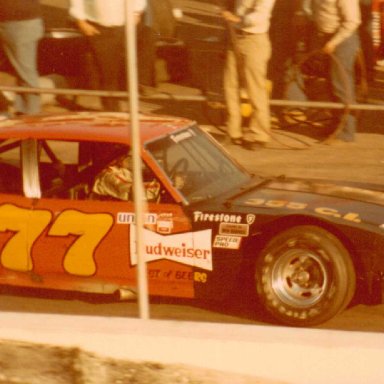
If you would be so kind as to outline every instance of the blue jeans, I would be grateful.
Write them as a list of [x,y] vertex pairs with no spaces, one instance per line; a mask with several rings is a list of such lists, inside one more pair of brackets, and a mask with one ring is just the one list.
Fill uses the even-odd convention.
[[[4,50],[16,73],[18,84],[22,86],[39,87],[39,76],[37,66],[38,41],[43,37],[44,29],[42,18],[29,20],[2,22],[0,24],[0,39]],[[35,114],[39,113],[41,108],[40,95],[27,93],[29,94],[16,94],[15,107],[16,112],[27,114]]]
[[[356,102],[355,89],[355,64],[360,44],[359,35],[355,33],[337,46],[333,54],[333,58],[330,62],[330,70],[327,79],[331,84],[331,88],[333,101],[348,104],[352,104]],[[354,141],[356,130],[356,117],[350,113],[344,116],[339,112],[334,112],[335,124],[342,124],[336,137],[344,141]],[[302,74],[298,74],[296,79],[288,84],[285,97],[290,100],[307,101],[307,96],[303,90],[305,85]],[[314,51],[321,49],[329,38],[321,34],[314,33],[314,40],[310,49]],[[290,74],[289,78],[292,78],[292,73]]]
[[[339,44],[333,54],[334,55],[334,59],[331,64],[331,72],[330,74],[333,94],[337,101],[347,104],[352,104],[356,102],[355,91],[355,67],[356,59],[360,45],[359,37],[357,33],[354,34]],[[349,113],[337,137],[338,138],[345,141],[354,141],[354,137],[356,132],[356,117]]]

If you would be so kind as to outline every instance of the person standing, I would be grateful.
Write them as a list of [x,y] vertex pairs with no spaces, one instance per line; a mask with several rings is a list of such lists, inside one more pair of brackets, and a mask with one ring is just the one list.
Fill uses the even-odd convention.
[[[126,80],[125,72],[126,56],[125,29],[125,0],[115,0],[111,1],[101,0],[70,0],[69,14],[74,18],[77,25],[81,32],[87,37],[98,77],[99,85],[102,90],[113,91],[121,90]],[[152,47],[147,45],[149,31],[146,27],[147,5],[147,0],[135,0],[134,4],[135,16],[135,21],[137,26],[138,44],[139,80],[140,86],[149,86],[153,85],[154,72],[153,69],[154,53]],[[111,111],[119,111],[119,102],[117,98],[106,97],[102,99],[103,109]]]
[[292,63],[292,59],[295,53],[298,38],[295,27],[295,15],[299,7],[298,6],[297,1],[293,0],[288,1],[284,0],[276,0],[272,14],[270,26],[270,36],[272,48],[272,55],[269,64],[269,77],[273,83],[272,94],[272,98],[277,99],[282,99],[285,97],[286,80],[286,74],[289,67]]
[[[0,0],[0,38],[3,49],[13,68],[17,79],[18,85],[35,88],[39,87],[39,77],[37,65],[38,43],[43,36],[44,32],[44,26],[40,7],[39,0]],[[16,94],[14,107],[15,113],[32,115],[41,112],[41,100],[40,95],[32,93]]]
[[[223,18],[227,23],[230,33],[230,43],[228,47],[224,72],[224,88],[228,117],[227,123],[228,133],[233,144],[242,145],[249,149],[253,149],[258,145],[265,145],[270,139],[270,119],[269,92],[267,86],[267,68],[271,53],[271,43],[268,35],[271,15],[275,0],[236,0],[233,9],[226,9],[221,12]],[[249,131],[242,132],[241,93],[243,89],[246,93],[252,108],[252,113],[249,124]]]
[[374,57],[375,47],[373,39],[373,0],[359,0],[360,6],[361,17],[360,32],[360,37],[362,50],[366,72],[367,78],[369,81],[373,81],[374,65]]
[[[304,0],[303,5],[303,9],[311,18],[316,28],[314,46],[320,48],[323,53],[334,56],[330,66],[330,77],[333,95],[335,100],[347,104],[351,104],[355,102],[355,64],[360,47],[360,43],[358,29],[361,23],[361,18],[359,0]],[[327,144],[334,145],[354,142],[356,130],[356,117],[349,113],[346,117],[337,116],[338,127],[336,136],[333,140],[327,141]]]
[[380,68],[384,66],[383,53],[384,55],[384,46],[383,42],[384,32],[384,0],[372,0],[371,3],[371,30],[372,34],[373,54],[373,65],[377,64]]

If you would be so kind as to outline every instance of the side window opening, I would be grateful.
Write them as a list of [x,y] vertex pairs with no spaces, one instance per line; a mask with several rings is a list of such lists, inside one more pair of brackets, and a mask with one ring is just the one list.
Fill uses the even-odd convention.
[[[44,198],[55,198],[75,200],[110,200],[133,201],[132,187],[133,183],[131,171],[133,166],[129,154],[129,148],[124,145],[105,143],[45,141],[39,141],[39,167],[41,192]],[[164,189],[152,171],[143,162],[143,179],[147,202],[159,202],[165,194]],[[121,194],[115,186],[109,187],[105,185],[108,180],[115,180],[117,185],[125,186],[125,181],[129,184]],[[125,159],[124,169],[120,167],[123,159]]]
[[93,182],[96,175],[105,165],[124,150],[124,146],[107,143],[89,143],[85,142],[53,141],[40,141],[39,161],[40,181],[40,185],[42,192],[42,196],[48,198],[57,198],[79,200],[88,199]]

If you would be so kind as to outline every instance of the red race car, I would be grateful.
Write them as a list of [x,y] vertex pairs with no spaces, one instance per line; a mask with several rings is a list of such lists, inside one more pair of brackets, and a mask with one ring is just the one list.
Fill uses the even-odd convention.
[[[311,180],[276,178],[268,179],[251,175],[231,158],[219,144],[193,122],[183,118],[140,116],[142,172],[144,183],[143,203],[145,207],[143,232],[144,252],[147,262],[150,294],[197,299],[209,298],[220,299],[237,292],[240,298],[256,296],[274,320],[288,325],[310,326],[330,319],[345,308],[354,296],[367,298],[371,304],[380,298],[380,283],[384,268],[384,259],[380,251],[384,248],[384,193],[379,190],[368,189],[361,185]],[[136,231],[130,146],[131,142],[129,115],[121,113],[82,112],[57,115],[28,117],[0,122],[0,283],[5,285],[112,294],[118,292],[123,298],[136,292]]]

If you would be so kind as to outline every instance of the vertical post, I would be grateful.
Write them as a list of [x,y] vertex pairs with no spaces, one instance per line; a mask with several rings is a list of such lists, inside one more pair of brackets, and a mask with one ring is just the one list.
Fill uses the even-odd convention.
[[138,84],[136,44],[136,28],[134,14],[134,1],[130,0],[125,0],[126,14],[126,24],[127,60],[126,64],[127,72],[127,84],[129,92],[129,109],[131,125],[131,134],[133,169],[133,186],[135,215],[136,235],[137,269],[137,282],[139,305],[139,314],[141,319],[149,319],[149,313],[148,284],[147,275],[147,268],[145,259],[143,230],[144,226],[144,210],[145,200],[143,188],[142,172],[140,152],[141,145],[140,138],[140,133],[139,112],[138,103],[139,99],[138,94]]

